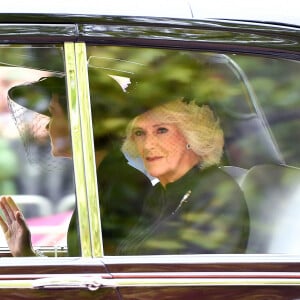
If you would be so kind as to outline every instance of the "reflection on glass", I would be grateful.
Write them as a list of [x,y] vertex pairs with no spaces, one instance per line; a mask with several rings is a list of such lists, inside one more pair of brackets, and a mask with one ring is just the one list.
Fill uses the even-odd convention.
[[[165,254],[204,253],[244,253],[247,244],[248,232],[248,213],[244,197],[237,183],[219,168],[223,152],[223,133],[216,108],[225,103],[234,91],[234,85],[226,89],[226,79],[216,75],[214,55],[196,56],[190,53],[150,49],[106,48],[90,47],[89,72],[95,141],[100,137],[105,142],[95,143],[96,153],[103,153],[98,162],[98,180],[105,254]],[[105,89],[101,83],[101,78],[113,78],[120,86],[118,97],[102,96]],[[119,78],[128,79],[121,82]],[[214,190],[210,189],[213,182]]]
[[[299,166],[299,145],[297,135],[299,131],[299,64],[292,61],[237,55],[226,56],[221,54],[172,51],[157,49],[90,46],[88,54],[92,106],[99,103],[98,109],[93,109],[94,135],[104,140],[96,145],[96,152],[100,151],[98,163],[98,179],[105,254],[170,254],[193,253],[297,253],[298,246],[287,241],[288,229],[295,218],[294,212],[298,210],[298,170],[286,167],[282,169],[277,165],[289,164]],[[200,108],[206,106],[211,109],[224,136],[224,145],[220,159],[206,167],[206,154],[199,154],[200,159],[189,169],[181,159],[186,150],[198,153],[188,140],[192,134],[185,134],[180,124],[189,125],[190,119],[182,116],[192,102]],[[101,98],[101,84],[96,83],[104,76],[111,76],[123,90],[118,97]],[[194,132],[205,121],[204,117],[191,126]],[[177,109],[167,106],[178,101],[176,118],[171,112]],[[204,136],[215,135],[213,130],[207,129]],[[170,135],[175,132],[180,134],[172,141]],[[168,157],[168,164],[163,163],[163,157]],[[128,149],[128,140],[132,150]]]
[[[11,170],[1,175],[1,195],[12,195],[12,197],[23,213],[32,235],[32,241],[33,247],[55,247],[59,249],[65,249],[67,245],[67,228],[75,204],[72,160],[60,157],[66,155],[55,154],[51,145],[51,140],[49,136],[49,123],[53,116],[49,107],[52,97],[51,91],[53,87],[45,84],[44,78],[63,75],[63,52],[61,47],[45,47],[17,46],[12,47],[3,45],[0,50],[1,55],[0,64],[1,104],[0,126],[1,154],[2,163],[1,170]],[[64,94],[65,110],[66,106],[65,85],[53,84],[63,89],[59,94]],[[7,246],[4,236],[1,231],[1,246]],[[58,146],[61,152],[63,139],[57,139]],[[64,135],[70,139],[68,127]],[[62,128],[61,123],[57,122],[59,132]]]

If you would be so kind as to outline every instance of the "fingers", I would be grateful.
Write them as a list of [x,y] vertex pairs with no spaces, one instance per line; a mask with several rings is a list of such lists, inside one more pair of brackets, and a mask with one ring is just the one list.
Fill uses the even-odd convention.
[[0,215],[0,225],[4,233],[6,233],[8,229],[8,227],[6,223],[2,217]]
[[5,216],[7,223],[10,224],[16,220],[16,215],[19,210],[18,206],[15,203],[11,197],[3,196],[2,196],[0,200],[0,206]]
[[15,202],[12,198],[12,197],[9,196],[5,198],[7,198],[7,201],[12,209],[12,210],[16,212],[17,211],[19,211],[19,208]]
[[27,227],[27,225],[24,217],[21,211],[17,211],[15,215],[16,220],[20,226],[25,227],[23,226]]

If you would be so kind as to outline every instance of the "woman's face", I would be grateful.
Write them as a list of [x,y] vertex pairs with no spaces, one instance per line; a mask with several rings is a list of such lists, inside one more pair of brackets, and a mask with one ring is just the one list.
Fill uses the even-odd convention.
[[58,96],[54,95],[49,105],[50,119],[48,126],[47,126],[51,141],[52,153],[53,156],[62,157],[66,157],[71,158],[72,154],[71,147],[71,141],[69,129],[69,123],[67,117],[58,100]]
[[132,132],[132,136],[137,148],[139,155],[140,155],[149,174],[158,178],[163,185],[177,180],[196,164],[199,162],[199,158],[191,149],[187,149],[187,142],[176,125],[171,123],[165,123],[160,120],[158,116],[153,113],[149,112],[139,117],[136,121]]

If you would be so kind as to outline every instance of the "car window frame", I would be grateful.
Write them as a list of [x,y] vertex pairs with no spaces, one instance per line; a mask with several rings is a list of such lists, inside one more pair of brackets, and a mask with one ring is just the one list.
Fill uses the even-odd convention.
[[[195,51],[195,50],[204,51],[213,51],[232,54],[240,54],[249,53],[255,55],[265,55],[269,57],[293,59],[300,60],[300,56],[299,52],[294,52],[294,45],[290,45],[291,50],[283,49],[277,49],[272,45],[277,43],[276,35],[267,35],[265,31],[273,27],[260,23],[254,31],[259,36],[263,38],[257,42],[249,42],[248,47],[243,44],[248,37],[253,40],[248,30],[252,24],[247,22],[243,22],[239,25],[224,21],[206,21],[205,29],[201,31],[201,41],[195,41],[195,36],[191,35],[184,37],[184,33],[193,31],[197,36],[200,32],[191,27],[195,26],[195,21],[188,21],[190,26],[182,25],[182,32],[179,34],[171,27],[172,23],[166,27],[174,34],[174,38],[170,38],[168,43],[164,43],[165,34],[159,26],[153,28],[153,32],[150,36],[145,38],[144,33],[148,28],[152,21],[158,21],[151,18],[143,19],[142,22],[138,18],[134,18],[133,22],[139,20],[138,26],[127,24],[129,18],[120,18],[120,24],[115,24],[104,26],[101,24],[93,26],[89,24],[83,24],[80,27],[80,35],[78,42],[86,46],[91,44],[100,46],[103,45],[107,46],[111,45],[147,47],[171,49],[181,49]],[[235,46],[229,50],[227,46],[226,39],[222,40],[215,40],[211,30],[215,24],[224,26],[224,31],[230,31],[234,28],[239,31],[240,39],[238,39]],[[273,28],[275,34],[282,36],[289,31],[296,35],[300,33],[297,29],[291,27],[274,25]],[[101,232],[101,219],[98,227],[90,227],[101,233],[97,235],[91,235],[91,249],[97,244],[97,240],[102,237]],[[102,239],[98,254],[94,253],[92,249],[88,255],[99,255],[98,257],[105,257],[103,249]],[[125,37],[121,37],[113,32],[120,32],[123,26],[127,28]],[[91,198],[92,203],[89,207],[96,207],[98,203],[93,202],[95,198]],[[207,40],[213,39],[214,40],[211,44],[207,44]],[[142,31],[137,35],[137,26]],[[176,20],[177,26],[182,21]],[[145,27],[139,25],[144,22]],[[224,32],[220,31],[217,33],[221,34]],[[170,34],[169,30],[165,31]],[[153,255],[158,257],[160,255]],[[250,53],[248,49],[251,49]]]
[[[120,17],[114,24],[106,25],[112,19],[108,17],[78,17],[75,25],[67,21],[72,20],[73,16],[67,15],[47,17],[53,24],[39,24],[35,16],[25,16],[26,21],[34,20],[33,24],[1,24],[0,28],[3,36],[7,38],[5,43],[64,43],[65,46],[72,45],[66,58],[71,59],[68,55],[73,55],[73,65],[67,73],[67,77],[70,109],[70,120],[82,134],[86,132],[89,140],[91,132],[90,128],[91,124],[89,117],[86,125],[80,114],[85,110],[80,108],[80,98],[87,100],[88,79],[77,74],[84,69],[84,59],[75,50],[77,44],[81,44],[82,49],[89,44],[106,45],[159,47],[169,49],[178,49],[206,51],[213,51],[232,54],[237,53],[250,53],[254,55],[265,55],[270,57],[291,58],[300,60],[300,54],[295,47],[295,43],[300,40],[300,28],[284,25],[278,25],[258,24],[253,28],[254,23],[248,22],[233,22],[225,20],[184,20],[168,19],[160,20],[156,18]],[[76,130],[72,129],[74,135],[74,159],[78,165],[75,169],[77,199],[79,193],[82,197],[79,203],[80,236],[86,239],[82,244],[82,255],[88,257],[103,256],[101,236],[101,222],[98,217],[93,216],[94,209],[98,210],[98,195],[94,188],[96,184],[94,170],[87,174],[84,158],[93,159],[92,140],[83,145],[79,145],[75,142]],[[244,39],[237,39],[235,45],[231,47],[226,39],[220,40],[218,35],[213,39],[216,26],[220,27],[219,34],[235,31],[240,36],[247,38],[254,33],[258,36],[267,37],[267,40],[250,41],[246,46]],[[86,175],[94,179],[89,188],[79,180]],[[279,36],[289,43],[285,47],[276,46]],[[149,37],[145,35],[145,30],[150,28],[154,29]],[[173,33],[173,37],[166,42],[166,35]],[[122,35],[125,27],[127,28],[126,35]],[[91,232],[91,223],[96,225]],[[77,66],[77,58],[80,63],[81,67]],[[19,33],[12,36],[11,31]],[[25,35],[24,28],[29,30]],[[201,39],[196,40],[200,33]],[[88,225],[83,223],[88,220]],[[7,18],[12,17],[8,13]],[[76,88],[70,88],[75,84]],[[22,19],[20,14],[17,18]],[[161,32],[162,28],[167,29]],[[91,26],[94,22],[96,26]],[[85,149],[87,154],[83,154]],[[192,36],[190,31],[194,32]],[[88,193],[91,197],[89,200]]]
[[[32,290],[36,279],[49,277],[57,278],[57,274],[63,275],[69,272],[75,280],[78,274],[84,279],[93,273],[99,278],[115,278],[117,285],[113,287],[120,299],[128,291],[136,292],[135,288],[141,289],[146,286],[151,289],[157,291],[158,287],[162,287],[161,294],[169,288],[176,287],[176,295],[180,297],[180,291],[188,290],[195,295],[198,287],[199,295],[204,293],[207,288],[211,290],[213,298],[230,290],[232,294],[239,296],[240,285],[247,289],[247,295],[260,295],[271,290],[286,296],[287,291],[293,290],[288,294],[297,294],[300,281],[299,267],[300,263],[300,256],[263,254],[259,255],[244,254],[240,255],[201,255],[155,256],[147,257],[143,256],[124,258],[123,256],[109,257],[93,252],[90,213],[91,209],[90,200],[87,196],[88,190],[86,181],[80,182],[85,173],[85,158],[91,158],[93,154],[92,140],[87,142],[87,148],[81,143],[77,145],[76,134],[80,136],[85,133],[90,134],[90,118],[88,121],[89,125],[83,124],[81,113],[90,106],[81,107],[81,101],[82,93],[84,98],[83,103],[87,101],[87,93],[88,80],[83,76],[77,76],[84,59],[76,65],[75,57],[79,59],[79,53],[75,53],[75,47],[80,39],[83,49],[89,42],[106,45],[117,44],[121,46],[134,45],[178,49],[225,52],[230,53],[245,53],[287,59],[291,58],[300,61],[300,53],[297,49],[300,38],[299,29],[291,26],[283,32],[275,32],[281,26],[274,26],[272,34],[275,47],[254,40],[247,46],[241,41],[232,46],[228,41],[214,41],[210,43],[209,35],[201,35],[201,40],[190,40],[186,35],[184,42],[174,36],[169,43],[163,37],[156,39],[154,33],[152,39],[147,39],[141,34],[137,40],[133,32],[131,41],[109,34],[105,37],[105,29],[98,37],[79,36],[77,25],[71,25],[74,35],[60,35],[58,31],[56,36],[47,33],[47,29],[52,30],[56,25],[44,25],[42,34],[38,29],[33,36],[24,34],[25,27],[29,29],[32,25],[17,25],[21,34],[10,35],[14,25],[9,24],[11,29],[7,31],[6,41],[14,43],[63,43],[71,49],[68,51],[70,67],[67,75],[71,122],[77,127],[72,129],[75,146],[74,153],[74,159],[76,163],[75,171],[77,178],[79,193],[83,195],[83,199],[78,199],[82,207],[80,217],[80,223],[90,221],[85,225],[81,224],[80,235],[88,233],[88,238],[85,244],[83,257],[75,258],[51,258],[47,257],[33,258],[4,258],[0,260],[3,275],[0,284],[0,292],[11,294],[12,290],[19,289],[20,297],[26,297],[28,290],[34,295],[43,291]],[[212,35],[213,25],[220,27],[220,33],[235,30],[243,30],[247,36],[254,32],[269,35],[267,31],[261,29],[269,26],[257,26],[256,30],[248,26],[232,25],[230,21],[210,21]],[[44,291],[49,297],[53,296],[53,292],[64,298],[73,295],[76,290],[63,287]],[[276,48],[276,38],[281,36],[283,41],[290,41],[290,46]],[[195,31],[202,30],[207,22],[193,21]],[[143,20],[136,18],[137,23]],[[31,22],[37,22],[35,17]],[[93,192],[88,192],[94,197]],[[192,283],[192,278],[197,278]],[[185,32],[183,27],[178,26]],[[101,256],[99,260],[96,255]]]
[[69,107],[69,116],[71,131],[76,191],[76,199],[78,214],[79,232],[81,243],[81,253],[83,257],[99,257],[103,256],[100,219],[100,211],[98,197],[97,181],[95,162],[91,113],[87,69],[86,49],[84,43],[78,43],[68,42],[64,44],[65,52],[65,56],[67,84]]

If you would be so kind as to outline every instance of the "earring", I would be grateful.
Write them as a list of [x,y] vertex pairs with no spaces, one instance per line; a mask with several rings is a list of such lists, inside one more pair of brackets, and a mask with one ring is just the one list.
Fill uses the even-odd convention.
[[189,150],[191,149],[191,145],[190,144],[186,144],[186,149]]

